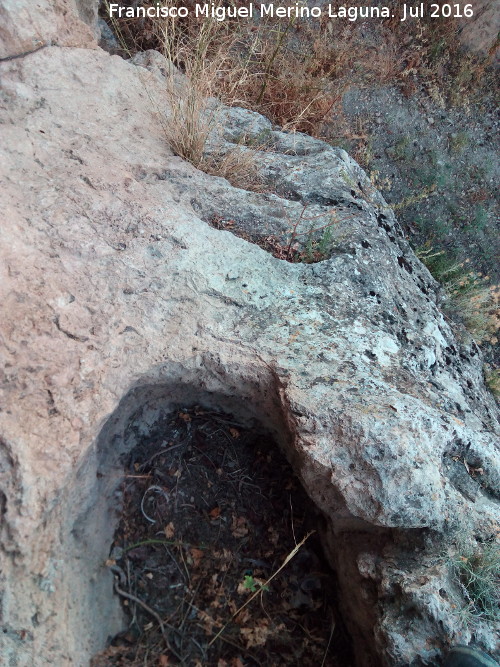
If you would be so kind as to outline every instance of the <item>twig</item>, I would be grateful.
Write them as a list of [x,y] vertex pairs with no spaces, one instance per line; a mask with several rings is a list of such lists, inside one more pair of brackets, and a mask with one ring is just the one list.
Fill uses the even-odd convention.
[[191,580],[188,567],[187,566],[184,558],[183,551],[180,547],[179,550],[179,554],[183,565],[186,572],[188,585],[190,588],[191,584]]
[[169,624],[165,624],[156,612],[138,597],[130,593],[124,592],[118,585],[118,583],[115,579],[114,589],[117,594],[129,600],[134,602],[140,606],[149,614],[154,618],[159,625],[162,634],[169,649],[178,659],[182,661],[182,657],[171,645],[165,632],[165,625],[171,630],[179,634],[181,634],[178,629]]
[[183,446],[187,443],[184,441],[178,444],[161,450],[155,453],[152,457],[142,464],[141,463],[140,469],[143,469],[149,464],[156,458],[163,454],[168,453],[169,453],[173,450]]
[[336,625],[335,620],[333,613],[332,614],[332,619],[331,630],[327,645],[324,654],[323,659],[320,667],[324,667],[330,645]]
[[292,243],[293,244],[297,235],[297,229],[302,220],[303,220],[304,214],[309,205],[305,204],[300,215],[293,227],[289,243],[286,252],[286,258],[289,260],[292,247]]
[[289,495],[290,513],[291,526],[294,542],[296,545],[297,543],[294,527],[293,516],[293,508],[291,494]]
[[180,546],[185,546],[191,548],[196,548],[201,550],[205,550],[208,548],[205,546],[195,546],[189,543],[184,542],[177,540],[168,540],[156,539],[152,538],[134,543],[133,544],[123,548],[123,554],[141,546],[157,545]]
[[256,106],[258,107],[262,100],[266,89],[271,72],[272,67],[275,59],[276,58],[281,47],[284,39],[289,30],[293,25],[295,21],[295,17],[291,17],[288,22],[286,26],[284,31],[280,33],[274,50],[266,67],[264,78],[258,97],[256,101]]
[[238,608],[233,614],[230,619],[219,631],[208,644],[209,648],[217,640],[227,627],[232,620],[266,587],[281,571],[297,553],[307,540],[315,531],[310,531],[303,539],[287,556],[282,564],[264,583],[260,588],[247,599],[245,603]]
[[241,645],[236,642],[234,642],[225,637],[220,637],[222,641],[223,641],[237,649],[244,652],[254,661],[259,665],[263,664],[258,660],[257,659],[253,653],[251,652],[245,647]]
[[158,614],[150,607],[138,597],[130,593],[123,591],[119,586],[117,581],[115,580],[114,588],[116,593],[125,598],[134,602],[139,605],[149,614],[156,620],[160,627],[161,631],[164,636],[165,633],[165,627],[163,622]]

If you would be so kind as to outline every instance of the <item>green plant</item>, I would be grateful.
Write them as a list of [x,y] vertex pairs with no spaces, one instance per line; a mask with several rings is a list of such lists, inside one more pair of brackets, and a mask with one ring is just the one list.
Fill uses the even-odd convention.
[[[292,262],[302,262],[309,263],[321,261],[326,258],[328,251],[331,248],[333,236],[333,226],[338,224],[343,221],[347,220],[350,216],[340,220],[335,210],[331,209],[325,213],[310,217],[304,216],[309,206],[305,205],[302,210],[300,215],[293,224],[283,258]],[[299,243],[299,237],[307,236],[305,244]],[[304,225],[307,225],[307,231],[299,231]],[[315,226],[317,220],[325,223]],[[300,249],[302,244],[303,250]]]
[[481,543],[475,548],[460,549],[450,560],[451,572],[454,579],[460,588],[466,604],[459,612],[466,623],[473,625],[482,620],[495,622],[500,620],[500,546],[496,541],[487,543]]
[[436,189],[435,185],[425,187],[418,193],[414,195],[410,195],[402,199],[401,201],[391,205],[391,208],[395,211],[407,208],[428,198],[434,193]]
[[486,385],[491,392],[496,398],[500,398],[500,368],[485,367],[484,371],[485,381]]
[[493,303],[493,291],[488,279],[469,269],[466,262],[460,262],[454,257],[444,251],[437,251],[428,244],[416,250],[417,256],[427,267],[431,273],[442,285],[449,297],[449,303],[444,307],[451,314],[458,315],[476,341],[480,343],[490,335],[496,326],[491,311]]
[[[231,620],[237,617],[240,612],[263,590],[267,587],[270,583],[286,566],[290,561],[299,551],[303,545],[315,531],[311,531],[302,539],[286,557],[280,567],[266,580],[262,586],[252,593],[252,595],[231,615]],[[224,632],[229,624],[229,620],[209,642],[208,646],[211,646]]]
[[468,226],[467,227],[474,230],[483,231],[488,222],[488,212],[486,208],[481,204],[477,204],[474,208],[473,215]]
[[449,187],[451,183],[452,175],[452,165],[449,163],[445,163],[443,164],[439,164],[436,174],[436,184],[438,188],[444,189]]
[[260,591],[268,591],[269,589],[268,585],[263,584],[257,579],[256,579],[251,575],[245,575],[243,581],[243,588],[253,593]]
[[436,251],[434,247],[428,244],[416,249],[416,255],[425,265],[429,270],[435,279],[444,284],[452,280],[461,273],[460,269],[461,265],[456,259],[443,251]]
[[429,231],[431,238],[443,239],[450,234],[452,230],[452,226],[450,222],[447,218],[438,217],[433,221],[431,221]]
[[406,160],[411,156],[408,150],[410,143],[410,136],[406,135],[398,139],[391,150],[392,158],[399,161],[402,160]]
[[321,261],[327,258],[329,250],[331,249],[333,237],[332,221],[332,224],[324,229],[322,234],[318,238],[314,238],[315,229],[311,229],[308,234],[309,234],[304,251],[299,256],[301,261],[305,263],[312,263]]
[[436,180],[436,172],[433,168],[426,165],[422,167],[416,167],[413,171],[413,176],[419,185],[423,187],[431,187],[436,188],[437,185]]

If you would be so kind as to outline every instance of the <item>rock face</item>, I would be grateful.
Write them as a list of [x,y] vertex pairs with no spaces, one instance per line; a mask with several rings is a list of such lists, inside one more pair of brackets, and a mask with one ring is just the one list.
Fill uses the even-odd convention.
[[[259,193],[234,188],[224,179],[208,176],[172,154],[161,129],[168,106],[161,74],[108,55],[89,41],[90,48],[51,46],[0,64],[2,83],[1,204],[4,215],[1,244],[2,366],[0,426],[1,588],[1,652],[9,665],[84,665],[122,625],[120,610],[105,563],[115,524],[122,455],[164,414],[180,405],[202,404],[224,410],[271,430],[309,493],[328,519],[323,541],[341,582],[344,614],[356,642],[359,665],[433,664],[450,642],[469,642],[471,634],[453,610],[465,604],[458,586],[451,581],[443,553],[457,541],[494,536],[500,514],[500,459],[496,408],[483,383],[480,351],[464,334],[458,341],[439,308],[439,287],[410,250],[393,215],[360,168],[343,151],[304,136],[281,133],[257,114],[237,109],[223,111],[223,150],[242,138],[266,135],[271,149],[258,157],[258,166],[268,191]],[[213,215],[232,220],[247,233],[286,234],[305,208],[312,219],[335,215],[332,257],[316,264],[289,263],[273,257],[258,246],[206,224]],[[487,651],[498,647],[498,628],[480,622],[474,636]],[[27,45],[12,8],[4,1],[16,54]]]
[[36,4],[28,0],[1,0],[0,5],[0,60],[18,56],[55,43],[60,46],[89,47],[95,46],[96,27],[98,0],[37,0]]
[[498,66],[500,63],[499,39],[500,23],[500,8],[497,2],[493,0],[476,0],[472,5],[475,16],[471,19],[463,18],[460,22],[461,26],[460,39],[461,43],[471,51],[485,56],[489,54],[492,61]]

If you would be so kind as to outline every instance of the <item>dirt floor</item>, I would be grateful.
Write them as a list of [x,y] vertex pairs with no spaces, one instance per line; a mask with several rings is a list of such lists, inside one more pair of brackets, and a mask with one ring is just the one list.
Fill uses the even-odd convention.
[[91,662],[92,667],[146,665],[276,666],[285,665],[348,667],[353,664],[350,642],[339,615],[334,576],[324,561],[317,533],[306,536],[317,528],[320,517],[273,441],[265,435],[245,430],[229,416],[197,408],[173,414],[133,450],[126,464],[123,486],[123,513],[111,547],[108,565],[115,574],[115,593],[120,596],[128,621],[128,629],[111,641],[111,645]]

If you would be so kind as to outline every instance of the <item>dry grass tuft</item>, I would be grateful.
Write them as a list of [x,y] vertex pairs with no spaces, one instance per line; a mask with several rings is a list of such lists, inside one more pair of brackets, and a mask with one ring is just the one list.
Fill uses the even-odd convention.
[[481,620],[492,622],[497,622],[500,618],[500,546],[497,541],[488,543],[478,544],[476,548],[463,548],[450,559],[452,574],[460,588],[466,604],[459,612],[466,624],[473,627]]
[[[317,136],[322,133],[325,120],[333,109],[338,111],[341,98],[347,87],[380,84],[398,85],[409,97],[423,86],[432,98],[440,103],[466,105],[479,89],[487,85],[494,69],[489,68],[498,44],[483,58],[462,52],[458,38],[459,25],[455,19],[442,17],[437,21],[428,17],[418,21],[401,22],[402,5],[396,0],[388,0],[393,16],[376,22],[357,21],[341,28],[324,14],[322,20],[272,19],[227,19],[221,22],[205,17],[195,18],[193,10],[186,19],[118,19],[113,26],[123,44],[125,52],[152,49],[162,51],[188,76],[203,76],[195,84],[198,90],[217,95],[227,103],[247,106],[266,115],[284,128],[306,131]],[[161,5],[175,5],[175,0],[160,0]],[[192,11],[195,0],[186,0],[185,5]],[[159,4],[151,0],[142,4],[146,7]],[[124,0],[124,5],[135,5],[134,0]],[[214,5],[224,5],[223,0],[215,0]],[[241,0],[234,0],[234,5],[245,5]]]
[[[229,150],[223,150],[223,143],[219,138],[221,105],[219,99],[223,96],[226,103],[233,104],[237,101],[235,95],[236,89],[235,82],[244,79],[245,69],[230,68],[230,55],[235,46],[236,36],[229,24],[205,18],[193,24],[185,20],[176,18],[167,20],[157,19],[140,19],[116,21],[114,27],[121,41],[124,52],[130,55],[139,48],[154,48],[162,53],[166,60],[165,87],[169,108],[167,114],[163,116],[162,125],[166,140],[174,153],[209,174],[224,177],[236,186],[254,190],[261,187],[255,158],[256,151],[237,146]],[[175,0],[164,0],[163,5],[175,5]],[[225,76],[231,69],[231,78]]]
[[449,296],[449,302],[447,309],[450,313],[458,316],[464,323],[467,329],[479,344],[489,339],[495,333],[497,328],[495,306],[495,286],[489,285],[489,279],[469,269],[466,262],[458,262],[444,251],[436,251],[430,244],[416,250],[417,256],[427,267],[432,274],[442,285]]
[[237,146],[227,151],[204,156],[198,167],[207,173],[216,176],[222,177],[229,181],[233,186],[247,190],[261,192],[264,188],[264,184],[259,174],[258,165],[258,155],[259,149],[250,149]]
[[[342,121],[341,100],[349,86],[398,85],[408,97],[423,87],[438,104],[461,104],[465,107],[478,90],[487,85],[492,72],[488,68],[491,59],[461,53],[457,37],[458,23],[453,19],[442,18],[438,21],[427,18],[409,23],[400,21],[401,3],[390,0],[393,17],[373,23],[358,21],[341,28],[324,14],[322,20],[271,19],[227,19],[221,22],[207,17],[195,18],[193,10],[185,19],[122,19],[115,21],[113,27],[123,44],[124,52],[152,49],[159,50],[189,78],[182,87],[168,84],[172,99],[172,119],[167,137],[174,150],[197,166],[203,166],[204,147],[216,123],[217,114],[213,108],[208,111],[206,99],[216,97],[230,106],[243,106],[262,113],[284,129],[301,131],[326,139],[332,132],[332,118]],[[175,0],[159,0],[164,5],[176,5]],[[186,0],[185,5],[192,10],[195,4],[193,0]],[[159,4],[151,0],[143,6],[153,6]],[[366,165],[370,161],[368,153],[362,161]],[[133,5],[135,0],[125,0],[124,5]],[[359,149],[365,154],[368,148],[362,144]],[[223,0],[215,0],[215,5],[224,5]],[[234,0],[235,5],[246,3]]]

